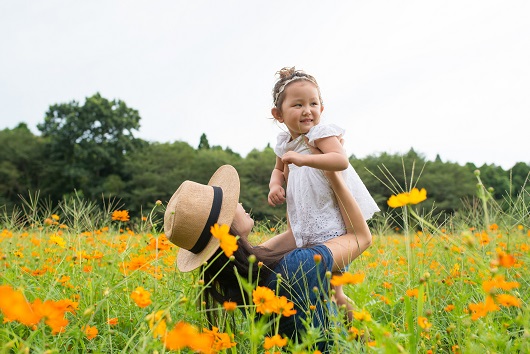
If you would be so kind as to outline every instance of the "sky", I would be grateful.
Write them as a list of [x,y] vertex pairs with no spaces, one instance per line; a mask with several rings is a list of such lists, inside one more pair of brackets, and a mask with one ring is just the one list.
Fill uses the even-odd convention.
[[272,121],[272,88],[282,67],[293,66],[314,76],[319,83],[325,107],[321,122],[337,124],[347,130],[344,137],[347,154],[361,158],[382,153],[401,154],[413,149],[430,161],[439,155],[443,162],[493,164],[508,169],[518,162],[530,163],[528,131],[530,108],[530,1],[478,0],[413,1],[215,0],[163,0],[157,1],[115,0],[49,0],[45,1],[8,0],[0,2],[0,129],[11,128],[24,121],[35,134],[50,105],[84,100],[98,92],[107,99],[118,99],[140,112],[142,126],[135,136],[151,142],[185,141],[196,148],[204,132],[210,144],[229,148],[245,157],[251,150],[276,145],[276,135],[286,128]]

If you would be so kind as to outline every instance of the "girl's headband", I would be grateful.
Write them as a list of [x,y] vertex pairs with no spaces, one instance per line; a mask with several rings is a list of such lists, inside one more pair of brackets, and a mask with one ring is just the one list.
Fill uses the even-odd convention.
[[275,95],[274,102],[274,106],[278,105],[277,104],[278,99],[280,95],[284,90],[287,85],[294,81],[299,80],[305,80],[309,81],[318,86],[316,82],[308,77],[304,76],[293,76],[293,77],[287,80],[279,87],[278,91]]

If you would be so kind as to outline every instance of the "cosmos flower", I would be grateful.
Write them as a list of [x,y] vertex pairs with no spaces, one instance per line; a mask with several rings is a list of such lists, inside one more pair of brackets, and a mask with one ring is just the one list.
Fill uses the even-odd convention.
[[97,336],[98,332],[98,331],[97,327],[93,326],[87,325],[82,328],[82,329],[85,334],[85,335],[88,340],[92,340],[93,339]]
[[238,249],[237,241],[236,237],[229,234],[229,226],[225,224],[219,226],[216,222],[211,228],[211,232],[214,237],[220,240],[220,246],[223,251],[227,257],[231,257],[234,251]]
[[427,199],[427,193],[424,187],[420,190],[416,189],[418,188],[413,188],[410,192],[406,192],[400,193],[396,195],[392,195],[387,202],[388,205],[393,208],[402,207],[406,205],[417,204]]
[[275,308],[275,304],[274,302],[276,297],[274,293],[270,288],[262,286],[258,286],[257,288],[253,290],[253,301],[256,306],[256,312],[263,314],[268,314],[272,313]]
[[137,306],[141,307],[142,308],[149,306],[151,303],[150,295],[151,296],[150,292],[145,290],[143,287],[137,287],[131,294],[131,298],[133,299]]
[[348,284],[359,284],[363,282],[365,278],[365,274],[360,273],[352,274],[348,272],[341,275],[333,275],[333,276],[330,282],[334,286],[338,286]]
[[112,220],[117,221],[126,222],[130,220],[129,214],[127,210],[115,210],[112,214]]
[[270,349],[276,346],[280,348],[285,346],[287,343],[287,338],[283,338],[278,334],[275,335],[271,337],[265,337],[264,345],[264,349]]

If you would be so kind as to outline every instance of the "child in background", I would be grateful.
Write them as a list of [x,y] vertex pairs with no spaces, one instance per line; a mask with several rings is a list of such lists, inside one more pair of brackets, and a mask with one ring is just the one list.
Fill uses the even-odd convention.
[[[289,226],[295,239],[297,247],[305,247],[325,242],[346,232],[346,227],[340,212],[339,203],[331,187],[322,170],[333,171],[343,171],[344,178],[350,190],[360,207],[365,220],[371,218],[380,209],[349,162],[341,143],[345,130],[333,124],[320,124],[321,114],[324,108],[319,87],[314,77],[294,68],[284,68],[278,72],[280,77],[273,88],[273,98],[274,106],[271,111],[274,118],[287,127],[288,132],[280,132],[275,149],[276,163],[270,178],[268,201],[271,206],[279,205],[287,201],[287,214]],[[341,287],[335,287],[335,297],[338,305],[346,305],[349,320],[353,309],[350,300],[344,293]],[[319,149],[323,154],[311,154],[311,148]],[[287,195],[284,187],[287,182]]]

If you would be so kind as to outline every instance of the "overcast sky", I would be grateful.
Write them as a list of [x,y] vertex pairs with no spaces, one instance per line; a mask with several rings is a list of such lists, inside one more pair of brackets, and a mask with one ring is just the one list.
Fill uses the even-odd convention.
[[403,153],[412,148],[432,160],[438,153],[443,161],[498,165],[508,169],[518,162],[530,163],[528,123],[530,118],[530,1],[446,1],[407,1],[211,0],[133,1],[91,0],[45,1],[8,0],[0,2],[0,129],[11,128],[24,121],[35,132],[50,104],[81,101],[97,92],[109,99],[120,99],[141,113],[141,129],[136,135],[145,140],[163,142],[184,141],[197,148],[201,134],[205,133],[211,145],[228,147],[244,156],[254,148],[261,150],[269,143],[274,147],[280,128],[271,120],[272,90],[276,71],[285,66],[294,66],[315,76],[320,85],[325,107],[323,122],[334,123],[346,129],[345,144],[348,154],[362,157],[383,152]]

